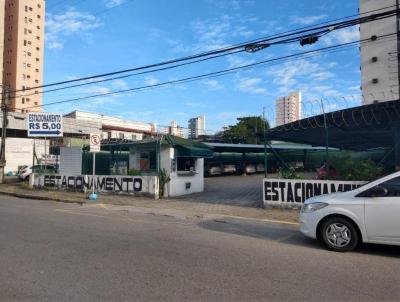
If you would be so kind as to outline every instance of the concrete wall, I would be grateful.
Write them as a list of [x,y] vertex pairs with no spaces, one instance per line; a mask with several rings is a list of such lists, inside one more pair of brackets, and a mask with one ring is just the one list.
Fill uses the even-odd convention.
[[[5,171],[6,173],[10,171],[14,173],[18,172],[18,167],[25,165],[32,165],[33,161],[33,154],[34,142],[37,156],[39,159],[44,157],[45,151],[45,144],[44,140],[33,139],[23,138],[10,138],[6,138],[6,162]],[[47,155],[49,152],[49,142],[47,142]],[[35,164],[37,164],[36,159],[35,160]]]
[[[94,185],[96,193],[97,192],[134,195],[137,196],[148,196],[154,198],[158,198],[158,189],[159,185],[157,176],[136,176],[96,175],[94,178]],[[34,175],[30,179],[30,186],[34,188],[57,188],[61,190],[70,190],[82,192],[89,192],[92,190],[93,182],[93,177],[90,175],[82,175],[60,174],[58,175]]]
[[338,192],[349,191],[367,183],[362,181],[348,181],[316,180],[310,180],[278,179],[274,179],[264,178],[263,183],[263,192],[264,206],[280,207],[289,208],[293,207],[297,208],[302,206],[303,202],[307,199],[316,196]]

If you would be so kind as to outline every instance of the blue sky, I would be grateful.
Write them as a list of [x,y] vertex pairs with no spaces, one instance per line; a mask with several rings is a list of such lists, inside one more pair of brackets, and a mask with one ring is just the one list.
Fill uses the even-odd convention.
[[[66,0],[61,5],[59,0],[47,0],[45,68],[44,82],[49,83],[145,65],[214,49],[337,18],[357,14],[358,0],[285,0],[281,1],[265,0],[167,0]],[[155,122],[160,125],[167,125],[173,119],[186,128],[189,117],[206,114],[206,128],[211,133],[235,122],[236,116],[261,115],[264,105],[269,120],[274,123],[274,100],[295,90],[302,90],[305,115],[318,113],[320,109],[316,101],[322,98],[331,109],[353,105],[359,102],[360,73],[358,47],[343,51],[291,61],[278,65],[257,67],[226,76],[116,96],[105,97],[60,105],[43,107],[45,111],[62,112],[81,110],[113,115],[128,119]],[[271,47],[253,54],[243,53],[176,69],[104,83],[100,83],[63,91],[45,94],[44,103],[158,83],[233,67],[316,48],[352,41],[359,39],[358,28],[354,27],[331,33],[312,46],[301,47],[296,44]]]

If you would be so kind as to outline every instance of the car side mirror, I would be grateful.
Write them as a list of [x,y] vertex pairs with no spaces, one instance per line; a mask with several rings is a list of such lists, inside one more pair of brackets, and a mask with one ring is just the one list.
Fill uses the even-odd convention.
[[387,188],[382,186],[375,186],[367,191],[365,197],[383,197],[388,196],[389,192]]

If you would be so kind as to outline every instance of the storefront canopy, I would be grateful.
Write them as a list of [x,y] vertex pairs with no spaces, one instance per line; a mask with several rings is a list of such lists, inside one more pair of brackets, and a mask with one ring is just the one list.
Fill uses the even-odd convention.
[[400,100],[390,101],[351,108],[314,116],[277,127],[271,129],[267,131],[267,136],[268,140],[275,140],[307,144],[314,146],[326,146],[326,142],[330,148],[331,147],[340,149],[361,151],[376,148],[389,148],[395,146],[397,143],[396,137],[399,137],[400,117]]
[[164,135],[162,144],[170,145],[176,147],[177,151],[177,157],[190,157],[205,158],[209,158],[213,157],[213,153],[209,147],[205,144],[189,140],[174,136],[170,135]]
[[[202,143],[197,142],[174,136],[170,135],[163,135],[161,142],[162,145],[167,145],[175,147],[177,150],[177,156],[182,157],[187,157],[208,158],[213,157],[213,151],[206,145]],[[160,143],[160,138],[150,138],[146,139],[137,141],[115,142],[107,144],[102,144],[101,149],[104,151],[118,150],[119,151],[129,151],[131,146],[137,146],[141,145],[154,146],[155,150]],[[88,146],[85,148],[88,149]]]

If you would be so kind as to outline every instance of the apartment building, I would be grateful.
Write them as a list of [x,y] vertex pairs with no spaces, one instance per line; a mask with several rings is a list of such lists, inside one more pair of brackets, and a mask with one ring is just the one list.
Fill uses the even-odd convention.
[[193,118],[191,118],[188,122],[188,126],[189,130],[188,137],[191,138],[197,138],[200,136],[205,135],[205,116],[203,115],[204,116],[200,116]]
[[[19,91],[10,95],[9,104],[10,111],[22,112],[33,111],[41,111],[42,100],[42,96],[39,89],[29,89],[42,85],[43,81],[44,36],[45,14],[45,0],[5,0],[5,4],[1,8],[4,14],[4,45],[3,70],[3,84],[9,87],[10,91]],[[25,109],[29,107],[35,107],[33,108]]]
[[154,123],[150,123],[134,121],[125,120],[117,117],[108,116],[101,114],[79,111],[74,111],[64,115],[64,117],[77,120],[77,121],[98,122],[100,125],[102,139],[125,140],[142,140],[144,137],[149,136],[151,137],[156,135],[157,129],[157,125]]
[[5,0],[0,0],[0,68],[1,66],[0,75],[0,95],[2,94],[3,74],[3,62],[4,44],[4,19],[5,9],[4,11],[5,5]]
[[[398,33],[400,29],[399,21],[399,15],[388,18],[365,23],[360,25],[360,40],[370,39],[369,41],[360,44],[361,63],[360,67],[361,71],[361,91],[364,105],[379,102],[393,100],[399,98],[400,81],[399,74],[399,49],[400,43]],[[359,11],[362,16],[393,10],[399,7],[399,0],[360,0],[359,5]]]
[[302,105],[301,96],[301,91],[296,91],[298,92],[293,92],[288,96],[281,97],[276,100],[276,106],[275,110],[276,118],[276,126],[278,126],[296,121],[297,120],[301,119],[301,103]]
[[178,125],[176,121],[172,121],[169,126],[164,129],[164,133],[167,134],[173,135],[179,137],[184,138],[184,128]]

